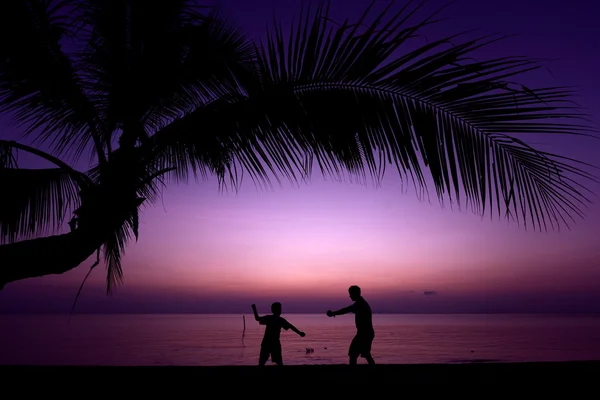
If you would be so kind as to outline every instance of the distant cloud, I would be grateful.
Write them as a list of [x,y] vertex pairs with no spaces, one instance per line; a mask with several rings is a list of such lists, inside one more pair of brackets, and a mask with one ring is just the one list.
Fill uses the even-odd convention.
[[423,294],[426,295],[436,295],[439,294],[435,291],[424,291]]

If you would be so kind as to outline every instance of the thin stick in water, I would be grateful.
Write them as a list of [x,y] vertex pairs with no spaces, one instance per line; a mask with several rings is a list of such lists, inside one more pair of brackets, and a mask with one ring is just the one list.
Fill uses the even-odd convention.
[[242,344],[245,348],[244,340],[246,327],[245,316],[245,315],[243,315],[243,327],[242,340]]

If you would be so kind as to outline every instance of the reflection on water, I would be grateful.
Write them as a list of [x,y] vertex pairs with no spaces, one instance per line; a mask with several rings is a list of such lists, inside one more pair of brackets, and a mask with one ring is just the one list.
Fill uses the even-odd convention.
[[[249,315],[246,320],[246,331],[244,337],[242,315],[74,315],[69,324],[67,315],[0,315],[0,364],[111,365],[255,365],[258,359],[259,349],[264,327],[259,326]],[[551,361],[600,359],[600,316],[496,315],[374,315],[376,334],[372,352],[377,363],[431,363],[513,361]],[[328,318],[324,315],[285,314],[289,321],[308,334],[304,339],[291,332],[282,332],[281,339],[285,364],[332,364],[347,363],[347,350],[354,333],[353,316]],[[313,348],[314,352],[307,352],[305,348]]]

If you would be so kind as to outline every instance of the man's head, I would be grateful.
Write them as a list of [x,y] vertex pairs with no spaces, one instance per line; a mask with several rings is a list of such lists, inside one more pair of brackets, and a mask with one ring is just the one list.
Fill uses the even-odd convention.
[[271,306],[271,311],[273,315],[277,315],[277,316],[281,315],[282,311],[282,308],[281,303],[277,302],[274,302]]
[[358,300],[361,296],[361,290],[359,286],[353,285],[348,290],[350,298],[354,301]]

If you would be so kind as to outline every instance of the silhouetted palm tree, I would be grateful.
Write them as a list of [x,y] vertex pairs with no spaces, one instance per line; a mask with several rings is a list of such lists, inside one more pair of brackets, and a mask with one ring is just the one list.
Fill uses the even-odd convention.
[[[536,150],[516,138],[520,134],[585,134],[587,126],[555,121],[582,117],[568,101],[569,89],[556,88],[531,89],[508,82],[514,76],[539,67],[535,61],[518,57],[477,61],[470,58],[473,51],[497,39],[487,37],[455,43],[460,35],[441,39],[403,53],[398,50],[434,19],[434,15],[413,26],[406,21],[418,8],[406,8],[384,21],[387,10],[366,24],[367,13],[356,23],[335,24],[328,17],[328,5],[302,16],[288,34],[276,26],[263,42],[255,43],[213,11],[206,13],[184,0],[87,0],[83,1],[7,0],[0,4],[0,111],[10,114],[28,136],[33,136],[54,155],[14,141],[0,141],[0,240],[0,286],[15,280],[70,271],[102,248],[107,263],[108,291],[122,279],[121,257],[129,238],[138,235],[138,208],[145,202],[154,202],[167,178],[186,179],[189,174],[218,176],[220,184],[237,187],[245,173],[259,186],[283,177],[294,183],[309,176],[316,161],[321,172],[337,177],[343,172],[362,178],[380,179],[387,165],[393,165],[402,178],[412,179],[418,189],[425,187],[427,170],[439,197],[472,204],[476,212],[494,212],[543,229],[558,226],[580,212],[588,199],[576,188],[575,176],[592,178],[571,160]],[[22,169],[16,164],[15,151],[30,152],[56,165],[53,169]],[[71,167],[82,154],[89,154],[91,169],[81,173]],[[57,234],[74,211],[69,233]]]

